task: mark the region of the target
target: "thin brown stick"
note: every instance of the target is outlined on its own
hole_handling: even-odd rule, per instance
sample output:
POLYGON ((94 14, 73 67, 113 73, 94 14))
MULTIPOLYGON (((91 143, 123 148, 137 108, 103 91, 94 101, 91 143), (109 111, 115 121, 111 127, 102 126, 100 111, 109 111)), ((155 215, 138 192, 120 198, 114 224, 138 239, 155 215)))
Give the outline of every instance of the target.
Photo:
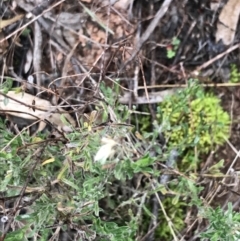
POLYGON ((194 71, 192 72, 201 71, 203 69, 207 67, 217 60, 221 58, 227 54, 231 52, 240 47, 240 44, 239 43, 235 45, 227 49, 227 50, 211 59, 200 66, 194 71))

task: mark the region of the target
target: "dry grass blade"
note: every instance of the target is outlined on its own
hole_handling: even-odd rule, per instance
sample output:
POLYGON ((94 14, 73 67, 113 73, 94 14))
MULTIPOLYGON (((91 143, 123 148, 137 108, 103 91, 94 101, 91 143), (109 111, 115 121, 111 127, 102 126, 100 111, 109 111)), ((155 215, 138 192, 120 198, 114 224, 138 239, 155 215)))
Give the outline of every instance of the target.
POLYGON ((4 28, 18 21, 24 17, 25 16, 21 14, 19 15, 18 15, 10 19, 4 20, 0 20, 0 31, 4 28))

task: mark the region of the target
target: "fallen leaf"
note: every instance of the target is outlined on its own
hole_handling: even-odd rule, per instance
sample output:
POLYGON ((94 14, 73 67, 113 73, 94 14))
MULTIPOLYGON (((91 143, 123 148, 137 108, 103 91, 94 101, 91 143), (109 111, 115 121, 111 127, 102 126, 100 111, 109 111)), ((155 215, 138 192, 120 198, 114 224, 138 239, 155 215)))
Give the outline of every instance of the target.
POLYGON ((225 45, 229 45, 233 42, 236 30, 240 12, 240 1, 238 0, 229 0, 225 6, 223 8, 219 16, 219 20, 217 26, 216 38, 216 42, 217 42, 222 39, 222 40, 225 45))

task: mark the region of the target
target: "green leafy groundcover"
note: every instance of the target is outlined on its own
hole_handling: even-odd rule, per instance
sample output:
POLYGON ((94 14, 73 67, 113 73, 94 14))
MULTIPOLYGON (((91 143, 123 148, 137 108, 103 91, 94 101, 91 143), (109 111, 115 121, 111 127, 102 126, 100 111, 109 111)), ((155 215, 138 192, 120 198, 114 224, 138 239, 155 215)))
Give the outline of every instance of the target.
MULTIPOLYGON (((6 240, 25 240, 21 237, 32 238, 38 236, 38 240, 46 240, 50 236, 54 236, 54 229, 48 228, 61 223, 61 230, 66 231, 69 223, 78 231, 82 231, 89 240, 109 240, 114 241, 122 240, 131 241, 136 239, 141 221, 141 215, 135 215, 135 210, 146 209, 143 204, 138 204, 138 200, 145 200, 145 193, 149 193, 149 186, 145 185, 138 191, 140 196, 118 196, 117 187, 124 187, 127 180, 131 180, 138 172, 157 178, 160 174, 153 168, 156 160, 161 159, 161 152, 153 158, 147 152, 136 161, 135 150, 126 140, 125 136, 130 130, 123 126, 108 126, 95 132, 87 128, 79 129, 67 135, 63 140, 53 141, 47 138, 47 134, 41 133, 35 138, 31 137, 24 132, 16 136, 9 131, 0 118, 0 174, 1 178, 0 189, 7 196, 19 195, 20 188, 26 185, 26 181, 30 174, 31 182, 27 183, 28 190, 38 190, 36 196, 32 194, 29 211, 25 216, 19 215, 14 219, 24 227, 7 233, 6 240), (107 164, 115 168, 103 168, 100 162, 93 161, 94 157, 102 145, 100 139, 105 136, 109 136, 122 143, 115 146, 116 157, 107 160, 107 164), (100 201, 109 197, 110 189, 114 194, 110 197, 115 200, 116 206, 100 205, 100 201)), ((166 137, 169 148, 177 148, 181 150, 198 147, 199 151, 206 152, 215 146, 224 143, 224 137, 228 137, 230 120, 228 114, 221 108, 219 99, 211 94, 206 94, 203 89, 194 83, 174 96, 163 102, 158 109, 158 121, 166 137)), ((179 196, 174 200, 166 199, 165 204, 167 209, 174 202, 175 210, 166 210, 169 214, 178 230, 182 229, 184 223, 181 223, 183 206, 179 196)), ((188 181, 189 192, 188 198, 199 197, 194 185, 188 181)), ((156 234, 166 240, 169 233, 162 221, 162 232, 156 229, 156 234)), ((159 131, 154 130, 151 134, 154 138, 151 142, 156 149, 155 136, 159 137, 159 131)), ((185 184, 182 188, 178 187, 177 191, 187 196, 185 184)), ((178 178, 177 185, 181 184, 178 178)))

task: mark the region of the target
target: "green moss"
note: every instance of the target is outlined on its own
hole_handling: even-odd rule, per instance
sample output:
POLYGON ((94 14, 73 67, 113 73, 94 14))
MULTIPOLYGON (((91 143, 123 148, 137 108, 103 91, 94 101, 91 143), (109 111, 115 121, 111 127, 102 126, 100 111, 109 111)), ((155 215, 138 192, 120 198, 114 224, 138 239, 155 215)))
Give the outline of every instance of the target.
MULTIPOLYGON (((167 212, 168 216, 170 219, 172 223, 175 230, 179 231, 183 230, 183 229, 185 225, 184 221, 186 204, 184 202, 180 201, 179 201, 175 204, 173 204, 173 198, 167 197, 169 198, 164 199, 163 204, 164 207, 167 212)), ((159 217, 160 224, 155 233, 155 240, 163 240, 168 241, 172 240, 172 234, 170 230, 169 225, 163 213, 164 212, 160 212, 159 217)))
POLYGON ((170 147, 178 148, 183 151, 190 147, 197 147, 199 153, 207 153, 217 145, 221 145, 229 135, 230 119, 228 113, 223 110, 220 104, 220 100, 212 94, 205 94, 202 88, 198 87, 199 88, 186 89, 181 91, 162 103, 159 107, 157 116, 159 121, 164 127, 164 133, 170 147))
MULTIPOLYGON (((183 201, 179 201, 175 203, 173 203, 173 197, 166 197, 162 202, 163 205, 165 210, 173 225, 175 232, 176 230, 180 232, 184 228, 185 224, 184 222, 186 205, 183 201)), ((159 211, 158 220, 159 224, 155 231, 154 230, 155 236, 155 240, 159 240, 170 241, 172 240, 172 234, 165 216, 164 215, 162 211, 159 211)), ((151 218, 151 207, 148 207, 148 211, 143 215, 141 230, 142 228, 144 234, 148 232, 149 225, 151 218)), ((145 210, 146 212, 146 207, 145 210)))
POLYGON ((233 83, 238 83, 240 80, 240 72, 238 70, 237 66, 234 64, 232 64, 231 67, 230 78, 230 82, 233 83))

